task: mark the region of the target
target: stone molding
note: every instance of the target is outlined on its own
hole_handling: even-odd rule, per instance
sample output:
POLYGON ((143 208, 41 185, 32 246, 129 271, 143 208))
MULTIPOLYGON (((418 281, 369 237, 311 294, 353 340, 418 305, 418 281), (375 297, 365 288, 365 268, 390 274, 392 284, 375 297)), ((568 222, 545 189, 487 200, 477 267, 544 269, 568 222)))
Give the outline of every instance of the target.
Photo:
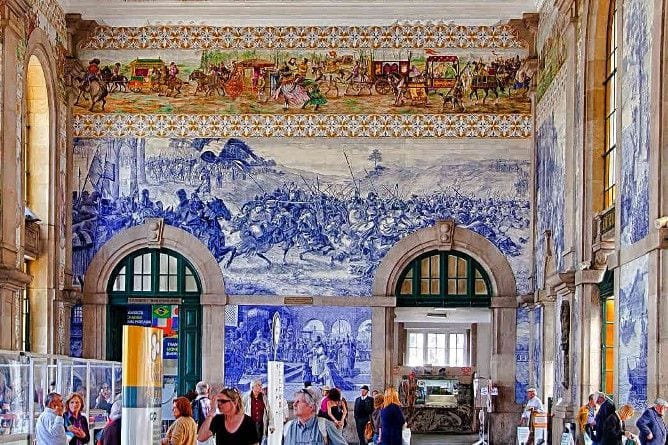
POLYGON ((235 115, 126 114, 73 114, 72 119, 72 132, 74 137, 98 138, 119 137, 170 137, 174 138, 203 137, 367 137, 375 138, 418 137, 452 138, 501 138, 524 139, 533 135, 533 119, 531 115, 513 114, 416 114, 407 115, 343 114, 235 115))
POLYGON ((25 273, 21 270, 11 265, 0 264, 0 287, 6 287, 12 290, 19 290, 23 289, 32 281, 33 277, 30 275, 25 273))
POLYGON ((454 227, 454 235, 451 243, 447 244, 442 241, 438 222, 437 225, 419 230, 402 239, 391 248, 379 265, 374 278, 372 289, 373 296, 394 296, 398 278, 402 271, 420 254, 433 250, 456 250, 467 254, 477 260, 490 276, 493 289, 492 306, 507 307, 517 307, 516 298, 517 292, 514 274, 506 258, 492 243, 482 236, 470 230, 460 227, 454 227), (504 299, 509 299, 506 306, 504 299))
MULTIPOLYGON (((158 247, 155 243, 156 231, 156 221, 152 221, 125 230, 117 234, 104 244, 93 258, 86 273, 83 292, 83 303, 88 304, 106 304, 108 300, 107 291, 107 285, 114 267, 126 256, 140 249, 150 247, 158 247)), ((226 295, 222 272, 218 263, 205 245, 191 234, 170 225, 164 225, 162 232, 160 247, 167 248, 179 253, 188 259, 200 279, 202 287, 201 304, 226 304, 226 295)))

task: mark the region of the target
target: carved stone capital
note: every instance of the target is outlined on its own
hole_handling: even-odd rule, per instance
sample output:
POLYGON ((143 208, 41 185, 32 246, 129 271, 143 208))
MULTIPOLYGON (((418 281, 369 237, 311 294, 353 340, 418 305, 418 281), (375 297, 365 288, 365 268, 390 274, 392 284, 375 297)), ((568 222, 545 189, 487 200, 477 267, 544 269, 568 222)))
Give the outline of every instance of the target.
POLYGON ((508 25, 511 26, 518 36, 519 40, 525 43, 528 49, 528 55, 530 59, 536 56, 536 35, 538 30, 539 14, 537 13, 524 13, 522 19, 515 19, 509 20, 508 25))
POLYGON ((32 280, 32 276, 12 266, 0 264, 0 286, 9 288, 13 290, 19 290, 25 288, 32 280))
POLYGON ((67 29, 69 37, 68 48, 68 52, 70 56, 77 57, 78 55, 78 44, 83 40, 87 40, 92 34, 98 25, 96 21, 92 20, 83 20, 81 14, 77 13, 69 13, 65 15, 67 29))
POLYGON ((442 250, 451 250, 454 239, 454 233, 456 225, 454 219, 446 219, 448 220, 437 221, 436 224, 437 231, 438 241, 442 250))
POLYGON ((592 249, 592 255, 593 261, 591 267, 592 269, 601 270, 605 270, 608 265, 607 263, 609 255, 614 253, 615 249, 615 245, 614 241, 600 241, 593 244, 592 249))
POLYGON ((564 272, 557 272, 550 275, 546 277, 546 284, 555 290, 555 292, 559 292, 565 288, 569 291, 572 291, 574 289, 575 281, 575 271, 568 271, 564 272))
POLYGON ((554 304, 556 301, 556 294, 553 293, 546 290, 541 290, 539 291, 538 292, 538 301, 539 303, 544 305, 549 304, 554 304))

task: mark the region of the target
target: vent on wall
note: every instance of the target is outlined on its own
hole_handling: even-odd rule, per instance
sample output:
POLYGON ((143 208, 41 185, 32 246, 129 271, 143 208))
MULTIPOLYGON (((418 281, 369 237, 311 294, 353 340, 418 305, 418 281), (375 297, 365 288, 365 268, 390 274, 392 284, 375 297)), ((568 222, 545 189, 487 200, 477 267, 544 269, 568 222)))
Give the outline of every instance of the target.
POLYGON ((427 317, 446 318, 447 318, 448 314, 444 312, 429 312, 431 313, 427 313, 427 317))

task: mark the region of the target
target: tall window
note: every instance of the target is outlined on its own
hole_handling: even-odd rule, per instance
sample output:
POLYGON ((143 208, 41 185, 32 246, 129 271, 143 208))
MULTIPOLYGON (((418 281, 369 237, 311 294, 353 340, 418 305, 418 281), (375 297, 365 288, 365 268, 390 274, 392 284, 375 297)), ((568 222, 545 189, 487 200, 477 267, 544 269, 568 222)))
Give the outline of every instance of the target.
POLYGON ((422 366, 426 364, 437 366, 466 366, 468 361, 466 333, 461 333, 417 332, 408 332, 406 352, 406 366, 422 366))
POLYGON ((615 323, 616 319, 614 291, 614 273, 611 271, 607 271, 601 283, 599 283, 599 293, 602 303, 601 355, 601 390, 610 395, 613 395, 615 375, 615 323))
POLYGON ((491 299, 491 284, 487 274, 479 263, 467 255, 459 252, 450 251, 446 252, 432 251, 418 257, 403 271, 399 278, 396 291, 397 295, 397 306, 468 307, 489 307, 491 299))
POLYGON ((617 47, 618 46, 617 35, 617 14, 616 1, 612 0, 610 4, 607 35, 606 56, 606 78, 604 82, 605 94, 605 143, 603 155, 604 167, 604 193, 603 200, 605 209, 612 207, 615 201, 616 187, 616 134, 617 130, 616 119, 617 104, 616 99, 617 47))

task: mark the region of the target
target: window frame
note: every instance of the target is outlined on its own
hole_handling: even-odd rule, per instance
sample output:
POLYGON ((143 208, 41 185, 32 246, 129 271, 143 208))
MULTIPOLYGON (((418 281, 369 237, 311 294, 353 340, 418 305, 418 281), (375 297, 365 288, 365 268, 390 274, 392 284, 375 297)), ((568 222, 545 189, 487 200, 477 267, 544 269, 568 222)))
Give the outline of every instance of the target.
MULTIPOLYGON (((443 251, 433 250, 416 257, 401 273, 397 282, 395 293, 397 300, 397 307, 489 307, 491 303, 492 289, 491 281, 486 271, 474 258, 461 252, 455 251, 443 251), (432 257, 439 255, 439 293, 421 293, 421 282, 422 260, 432 257), (453 258, 466 260, 466 275, 462 276, 457 273, 453 276, 449 275, 448 260, 453 258), (448 287, 448 280, 466 280, 466 291, 459 293, 450 293, 448 287), (486 287, 486 294, 476 294, 475 287, 476 279, 482 279, 486 287), (410 279, 412 283, 412 290, 410 294, 400 292, 405 279, 410 279), (480 273, 480 278, 475 274, 480 273)), ((433 280, 430 262, 430 272, 428 277, 423 279, 433 280)))
POLYGON ((602 156, 603 160, 603 208, 608 209, 614 206, 616 198, 616 186, 617 180, 616 176, 617 130, 617 116, 618 112, 617 89, 618 49, 617 15, 618 11, 616 1, 612 0, 609 7, 606 40, 605 78, 603 82, 604 94, 604 147, 602 156))
POLYGON ((465 367, 470 366, 469 338, 470 332, 469 330, 460 331, 456 330, 411 329, 407 329, 406 333, 405 354, 405 361, 404 365, 409 366, 424 366, 428 364, 433 366, 444 367, 465 367), (440 335, 444 336, 444 342, 443 354, 445 363, 430 363, 428 359, 430 350, 429 345, 429 335, 440 335), (464 340, 462 364, 452 363, 450 361, 451 354, 450 343, 450 339, 452 335, 462 335, 464 340), (411 335, 416 335, 421 337, 422 351, 422 363, 419 364, 411 362, 410 357, 411 357, 410 350, 419 348, 411 348, 410 343, 411 335))

